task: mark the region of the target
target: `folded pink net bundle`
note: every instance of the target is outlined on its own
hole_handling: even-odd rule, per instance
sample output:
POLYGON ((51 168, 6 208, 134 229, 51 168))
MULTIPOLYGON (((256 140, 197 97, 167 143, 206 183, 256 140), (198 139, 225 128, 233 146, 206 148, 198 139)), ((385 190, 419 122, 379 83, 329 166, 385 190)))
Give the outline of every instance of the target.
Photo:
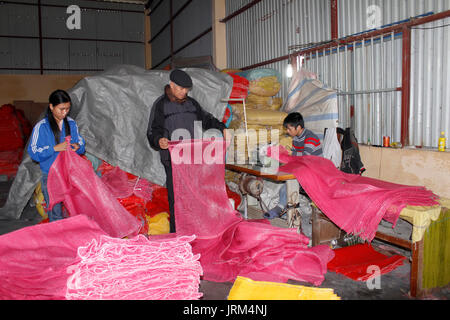
POLYGON ((106 235, 96 222, 83 215, 77 216, 45 224, 40 224, 20 229, 0 236, 0 299, 9 300, 42 300, 56 300, 65 299, 66 289, 66 283, 69 276, 66 269, 76 261, 78 247, 86 245, 94 239, 100 239, 101 235, 106 235))
POLYGON ((281 228, 270 225, 268 221, 254 220, 244 220, 238 212, 234 210, 228 199, 225 184, 225 144, 223 139, 213 139, 209 140, 187 140, 180 142, 171 142, 169 148, 171 154, 175 202, 175 211, 177 236, 195 235, 196 239, 192 243, 192 249, 195 254, 200 254, 200 260, 204 274, 203 279, 218 282, 234 281, 238 275, 261 281, 285 282, 289 279, 308 282, 318 285, 323 282, 327 264, 335 255, 329 247, 323 245, 312 248, 307 247, 309 239, 294 229, 281 228))
POLYGON ((423 187, 402 185, 352 174, 348 174, 336 169, 331 161, 322 157, 310 156, 290 156, 284 148, 279 146, 268 147, 268 154, 284 164, 280 170, 294 175, 308 195, 318 208, 339 227, 348 233, 355 234, 363 239, 371 241, 374 237, 379 224, 382 218, 395 226, 402 209, 408 205, 417 206, 432 206, 438 204, 438 196, 423 187))
POLYGON ((60 153, 50 169, 47 183, 50 201, 49 208, 52 208, 56 203, 63 202, 70 216, 84 214, 95 220, 104 231, 113 237, 119 237, 132 236, 137 234, 142 226, 137 219, 126 210, 117 200, 106 185, 95 173, 90 162, 82 158, 69 148, 68 150, 60 153))
POLYGON ((79 261, 67 269, 71 274, 67 281, 66 299, 71 300, 197 300, 203 295, 199 291, 200 277, 203 269, 198 261, 199 256, 193 254, 190 242, 196 237, 179 237, 171 239, 150 241, 143 234, 131 239, 118 239, 105 236, 100 237, 99 242, 95 239, 87 245, 78 249, 78 255, 79 261))

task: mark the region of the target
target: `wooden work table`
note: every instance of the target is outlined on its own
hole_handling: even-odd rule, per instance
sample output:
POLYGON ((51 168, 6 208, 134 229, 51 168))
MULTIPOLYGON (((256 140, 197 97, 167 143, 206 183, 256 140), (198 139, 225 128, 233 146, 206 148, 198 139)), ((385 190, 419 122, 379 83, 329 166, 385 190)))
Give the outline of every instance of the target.
MULTIPOLYGON (((289 173, 282 172, 281 170, 274 172, 268 170, 266 171, 264 167, 260 167, 252 165, 244 164, 225 164, 225 168, 236 172, 245 173, 259 177, 260 177, 274 181, 282 182, 283 181, 294 180, 296 179, 294 175, 289 173)), ((282 169, 282 165, 280 168, 282 169)))
MULTIPOLYGON (((241 173, 245 173, 251 175, 276 182, 282 182, 286 183, 287 195, 295 194, 296 191, 298 198, 299 184, 296 178, 293 174, 282 172, 282 165, 276 171, 271 168, 256 166, 248 164, 226 164, 225 168, 229 170, 241 173)), ((247 194, 244 198, 245 203, 244 210, 244 218, 247 219, 248 203, 247 194)))

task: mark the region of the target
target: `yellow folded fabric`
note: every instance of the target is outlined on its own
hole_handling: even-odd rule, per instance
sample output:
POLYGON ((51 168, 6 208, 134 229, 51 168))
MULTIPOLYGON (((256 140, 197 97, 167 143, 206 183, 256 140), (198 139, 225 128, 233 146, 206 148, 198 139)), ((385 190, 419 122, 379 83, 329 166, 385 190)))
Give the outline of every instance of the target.
POLYGON ((400 214, 400 218, 408 221, 413 225, 412 238, 412 242, 420 241, 423 237, 424 233, 432 221, 436 221, 439 217, 442 208, 450 208, 450 199, 443 198, 439 199, 440 205, 432 206, 408 206, 403 209, 400 214))
POLYGON ((148 234, 151 235, 155 235, 166 234, 170 232, 169 218, 169 214, 166 212, 162 212, 152 217, 148 216, 146 216, 146 217, 148 225, 148 234))
POLYGON ((228 296, 228 300, 340 300, 340 297, 334 293, 333 289, 325 288, 318 288, 295 285, 280 283, 260 281, 255 281, 245 277, 238 276, 235 281, 228 296))

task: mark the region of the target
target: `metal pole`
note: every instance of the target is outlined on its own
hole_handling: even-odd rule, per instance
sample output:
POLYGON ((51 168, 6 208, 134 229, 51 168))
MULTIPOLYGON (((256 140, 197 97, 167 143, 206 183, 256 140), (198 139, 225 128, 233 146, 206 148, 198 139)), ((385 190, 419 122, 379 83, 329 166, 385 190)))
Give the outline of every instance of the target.
POLYGON ((407 25, 402 28, 403 39, 402 56, 402 108, 401 131, 401 140, 402 146, 408 145, 409 141, 409 125, 410 103, 410 97, 411 65, 411 30, 407 25))

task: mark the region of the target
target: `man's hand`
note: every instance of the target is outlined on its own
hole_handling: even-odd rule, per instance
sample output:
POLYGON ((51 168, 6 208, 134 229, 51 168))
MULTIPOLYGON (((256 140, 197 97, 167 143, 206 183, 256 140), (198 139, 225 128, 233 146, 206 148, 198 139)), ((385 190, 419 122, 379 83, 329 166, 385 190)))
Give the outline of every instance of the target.
POLYGON ((169 144, 169 140, 166 138, 160 138, 159 140, 159 144, 160 148, 164 150, 167 149, 168 149, 169 144))
POLYGON ((58 144, 54 146, 54 150, 57 152, 59 152, 67 150, 67 142, 65 141, 62 143, 58 144))

